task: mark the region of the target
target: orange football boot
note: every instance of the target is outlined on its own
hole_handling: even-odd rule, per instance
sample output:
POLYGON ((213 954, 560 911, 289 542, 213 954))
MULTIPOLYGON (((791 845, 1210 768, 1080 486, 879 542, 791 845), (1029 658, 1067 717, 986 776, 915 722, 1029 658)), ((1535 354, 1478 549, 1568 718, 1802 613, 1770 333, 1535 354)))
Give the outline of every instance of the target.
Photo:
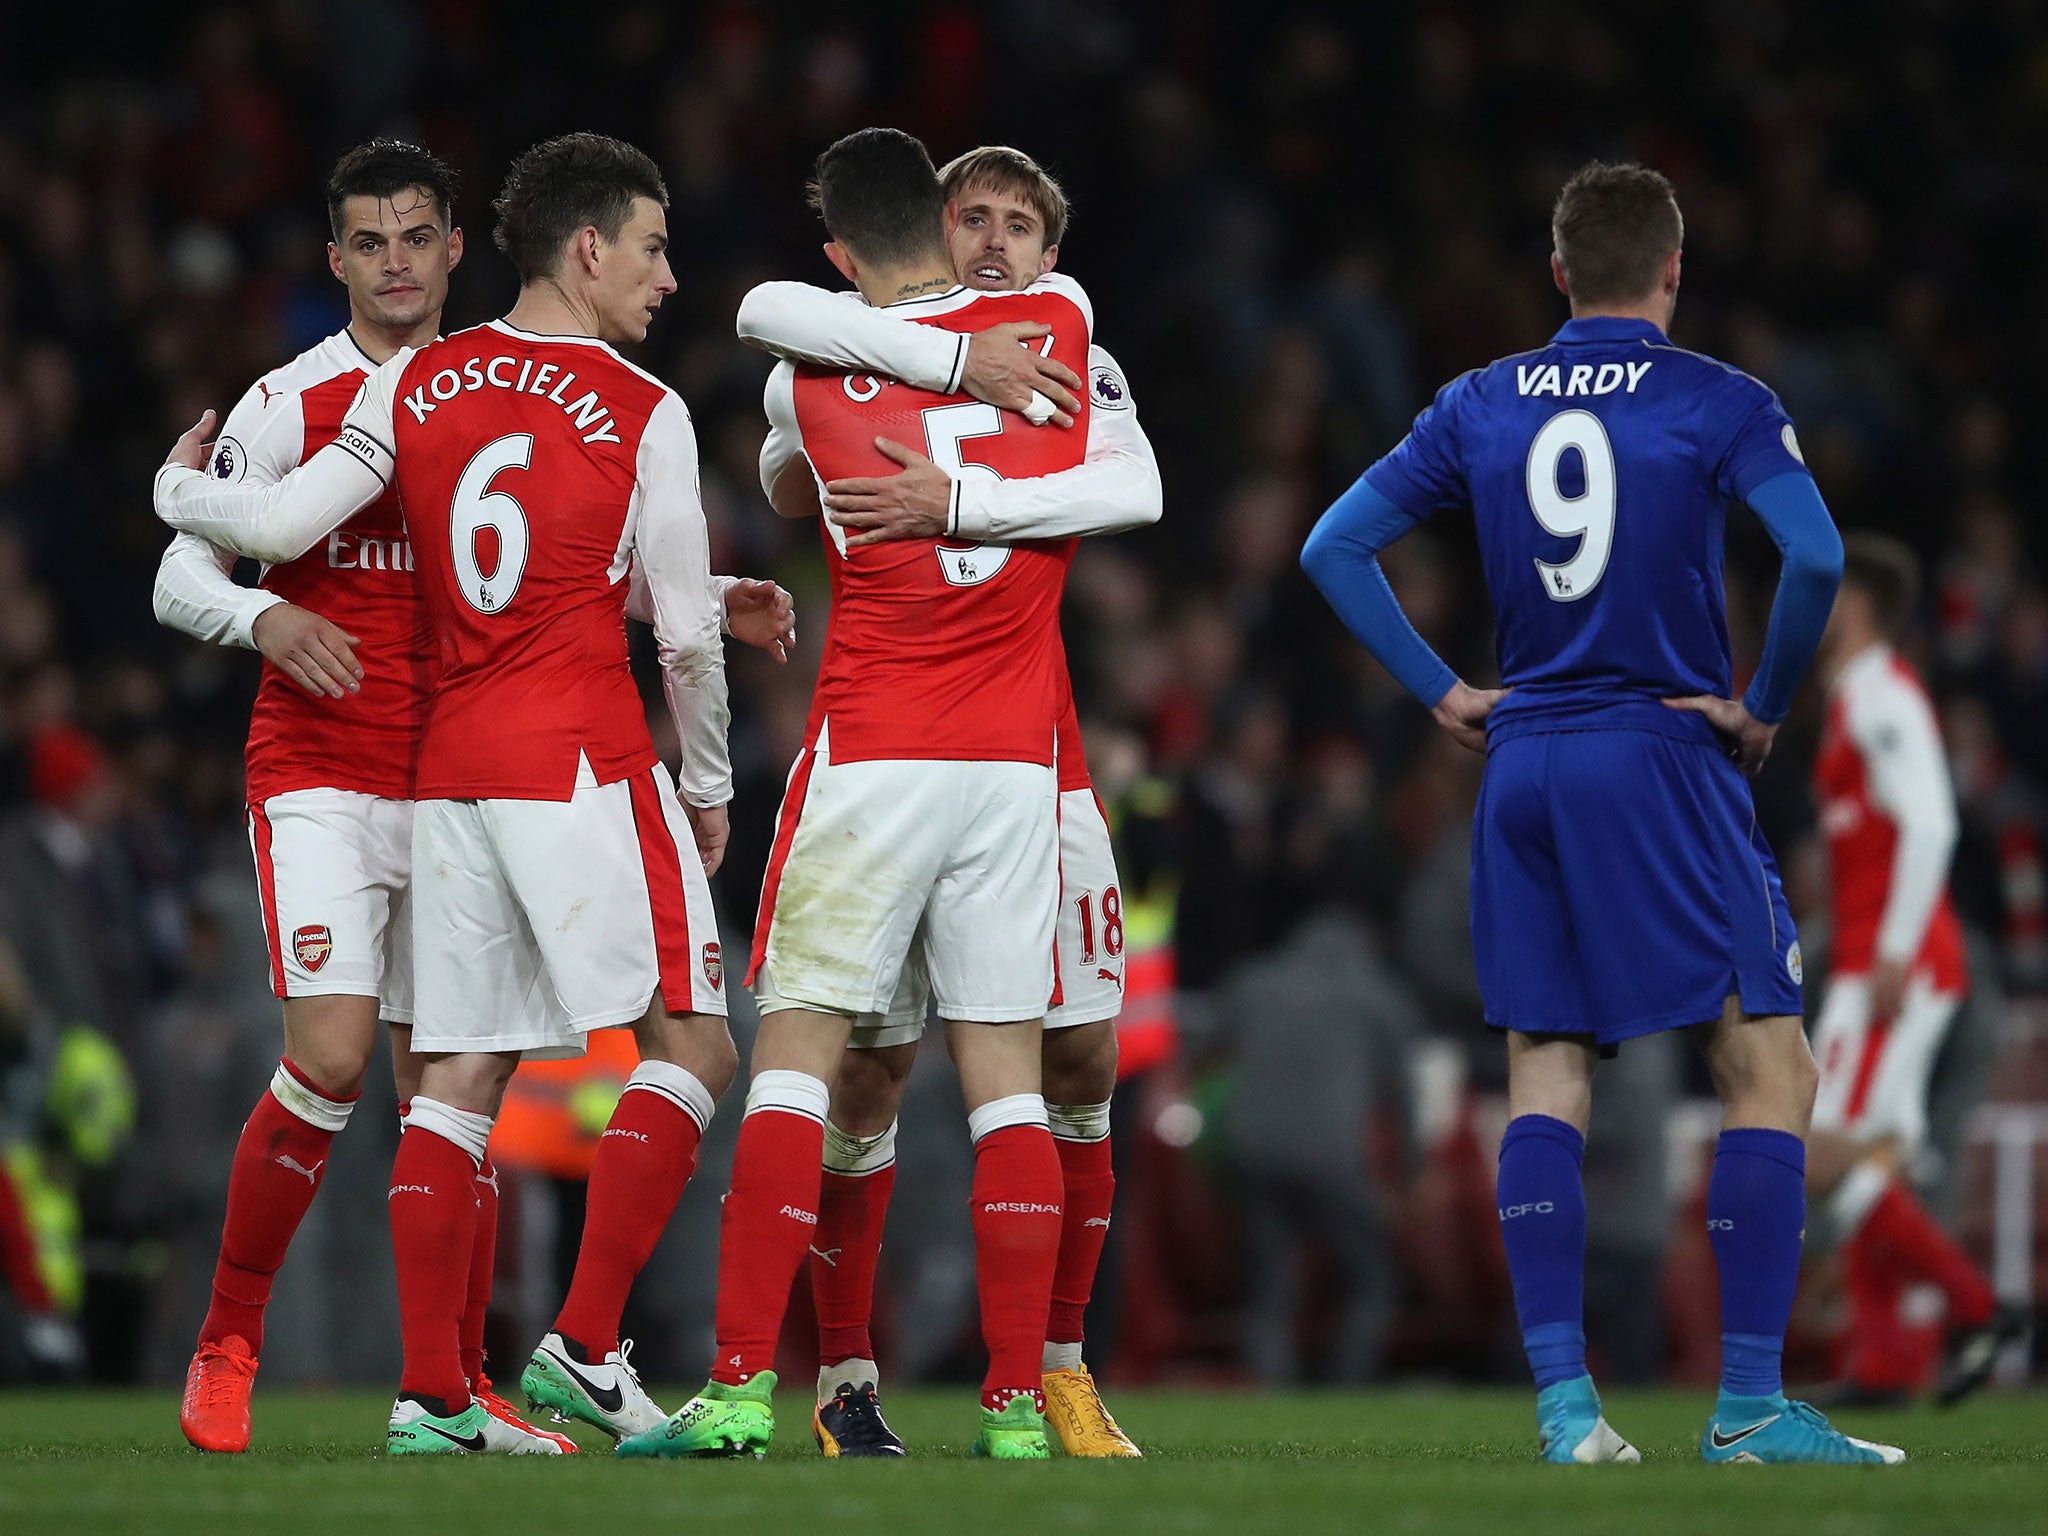
POLYGON ((182 1431, 192 1446, 207 1452, 238 1453, 247 1449, 251 1438, 250 1401, 258 1361, 242 1337, 230 1336, 216 1343, 201 1342, 190 1364, 179 1416, 182 1431))

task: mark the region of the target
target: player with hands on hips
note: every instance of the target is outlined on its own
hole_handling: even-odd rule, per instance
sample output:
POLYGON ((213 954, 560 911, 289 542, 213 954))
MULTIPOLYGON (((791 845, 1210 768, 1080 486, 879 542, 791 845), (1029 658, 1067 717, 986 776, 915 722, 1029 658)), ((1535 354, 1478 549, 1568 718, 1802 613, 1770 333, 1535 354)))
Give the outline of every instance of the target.
POLYGON ((1586 1218, 1581 1166, 1596 1060, 1646 1033, 1688 1028, 1701 1046, 1725 1110, 1705 1210, 1721 1281, 1722 1390, 1700 1444, 1705 1461, 1898 1463, 1904 1452, 1849 1437, 1783 1392, 1781 1362, 1805 1227, 1804 1167, 1817 1076, 1801 1025, 1801 954, 1770 850, 1758 832, 1749 786, 1820 640, 1842 571, 1842 545, 1776 397, 1754 378, 1669 342, 1681 271, 1682 220, 1668 181, 1642 166, 1592 163, 1568 180, 1553 209, 1551 274, 1572 315, 1547 345, 1464 375, 1441 390, 1404 439, 1326 512, 1303 549, 1303 565, 1353 633, 1458 739, 1488 755, 1472 837, 1472 926, 1487 1022, 1507 1037, 1511 1118, 1501 1148, 1496 1195, 1524 1345, 1538 1389, 1539 1454, 1549 1462, 1636 1462, 1640 1455, 1606 1421, 1586 1363, 1583 1312, 1586 1218), (1470 510, 1494 609, 1501 692, 1468 690, 1405 619, 1378 563, 1379 552, 1434 511, 1470 510), (1747 694, 1734 700, 1722 573, 1725 508, 1733 500, 1754 510, 1784 556, 1763 657, 1747 694))

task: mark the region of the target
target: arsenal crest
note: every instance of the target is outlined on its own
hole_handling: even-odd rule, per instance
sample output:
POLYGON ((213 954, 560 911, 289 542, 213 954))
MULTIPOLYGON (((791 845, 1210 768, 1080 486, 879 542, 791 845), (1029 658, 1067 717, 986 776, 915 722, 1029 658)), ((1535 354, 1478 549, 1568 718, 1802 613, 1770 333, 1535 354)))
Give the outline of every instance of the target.
POLYGON ((722 990, 722 961, 719 943, 707 941, 702 948, 702 964, 704 973, 709 984, 716 990, 722 990))
POLYGON ((331 931, 327 925, 304 925, 293 933, 294 952, 300 965, 309 972, 317 972, 324 966, 332 951, 331 931))

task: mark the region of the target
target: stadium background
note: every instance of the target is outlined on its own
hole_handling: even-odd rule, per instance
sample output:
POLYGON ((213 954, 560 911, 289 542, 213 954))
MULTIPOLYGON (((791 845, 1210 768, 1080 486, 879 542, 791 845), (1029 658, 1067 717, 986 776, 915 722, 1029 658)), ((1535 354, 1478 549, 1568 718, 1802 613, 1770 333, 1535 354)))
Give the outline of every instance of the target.
MULTIPOLYGON (((278 2, 237 7, 8 7, 0 19, 0 1146, 39 1209, 59 1293, 76 1283, 92 1376, 174 1382, 202 1308, 233 1137, 278 1048, 240 816, 240 744, 257 664, 156 628, 148 589, 166 535, 147 510, 148 477, 177 431, 346 318, 323 261, 319 184, 336 152, 379 131, 416 137, 459 166, 470 256, 455 277, 451 329, 499 312, 513 281, 487 240, 490 195, 513 152, 569 127, 627 136, 664 168, 680 283, 637 359, 677 386, 697 418, 718 569, 776 577, 798 593, 805 654, 786 672, 734 652, 735 849, 719 884, 730 947, 743 937, 824 624, 816 535, 770 516, 753 475, 765 362, 732 339, 738 296, 768 276, 830 281, 800 186, 819 147, 870 121, 915 130, 941 159, 980 141, 1018 143, 1063 177, 1076 207, 1061 266, 1087 284, 1163 465, 1167 511, 1158 528, 1083 549, 1067 603, 1069 650, 1143 942, 1178 960, 1177 1049, 1121 1092, 1122 1210, 1090 1356, 1111 1376, 1355 1377, 1391 1370, 1521 1380, 1490 1200, 1499 1048, 1481 1031, 1463 924, 1464 836, 1478 770, 1343 635, 1294 564, 1308 524, 1447 377, 1547 336, 1564 314, 1546 274, 1548 202, 1585 157, 1641 157, 1675 178, 1689 228, 1676 340, 1737 362, 1780 391, 1839 522, 1907 537, 1935 577, 1912 639, 1940 694, 1966 820, 1956 891, 1998 989, 1960 1030, 1941 1088, 1952 1158, 1935 1192, 1983 1255, 2005 1191, 2006 1277, 2039 1296, 2031 1243, 2048 1063, 2039 796, 2048 779, 2048 597, 2039 575, 2041 251, 2048 40, 2025 5, 1873 3, 1845 30, 1831 8, 1752 0, 1677 17, 1655 7, 1473 3, 1334 8, 899 5, 885 18, 797 6, 612 6, 584 21, 532 3, 278 2), (1992 1083, 2005 1162, 1962 1124, 1992 1083)), ((1690 1208, 1705 1131, 1688 1062, 1669 1041, 1624 1053, 1595 1131, 1592 1328, 1613 1380, 1711 1372, 1711 1263, 1690 1208)), ((382 1199, 394 1117, 359 1115, 278 1286, 265 1381, 386 1381, 397 1350, 382 1199)), ((972 1341, 963 1135, 942 1060, 924 1060, 913 1092, 888 1256, 892 1371, 943 1374, 972 1341)), ((629 1322, 655 1374, 699 1375, 707 1348, 715 1211, 736 1117, 727 1111, 629 1322)), ((1489 669, 1488 621, 1466 530, 1447 518, 1389 555, 1390 576, 1419 627, 1475 681, 1489 669)), ((508 1221, 494 1345, 517 1360, 554 1301, 550 1264, 574 1236, 574 1184, 530 1175, 508 1221)), ((1825 949, 1803 774, 1815 716, 1810 690, 1759 792, 1816 960, 1825 949)), ((1735 519, 1729 571, 1739 659, 1753 660, 1776 564, 1752 520, 1735 519)), ((50 1368, 50 1356, 0 1301, 0 1373, 50 1368)), ((1806 1377, 1825 1371, 1824 1272, 1802 1317, 1806 1377)))

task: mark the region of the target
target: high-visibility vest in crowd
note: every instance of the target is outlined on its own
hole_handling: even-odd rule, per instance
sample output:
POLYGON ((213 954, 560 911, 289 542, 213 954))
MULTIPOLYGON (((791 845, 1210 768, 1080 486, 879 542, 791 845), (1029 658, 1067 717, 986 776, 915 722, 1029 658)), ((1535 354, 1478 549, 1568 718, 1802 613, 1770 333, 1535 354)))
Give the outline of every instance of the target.
POLYGON ((1176 977, 1174 942, 1175 901, 1173 897, 1134 898, 1127 889, 1122 893, 1125 951, 1123 1008, 1116 1021, 1119 1082, 1170 1061, 1178 1053, 1179 1039, 1174 1004, 1176 977))
POLYGON ((76 1315, 83 1303, 86 1281, 82 1234, 82 1214, 74 1191, 53 1177, 42 1152, 32 1144, 23 1143, 7 1149, 0 1159, 0 1177, 11 1181, 33 1246, 36 1271, 52 1305, 63 1315, 76 1315))
POLYGON ((490 1140, 493 1161, 518 1171, 567 1180, 587 1180, 604 1130, 640 1057, 630 1029, 616 1028, 592 1031, 587 1037, 588 1051, 580 1058, 522 1063, 511 1080, 490 1140))

